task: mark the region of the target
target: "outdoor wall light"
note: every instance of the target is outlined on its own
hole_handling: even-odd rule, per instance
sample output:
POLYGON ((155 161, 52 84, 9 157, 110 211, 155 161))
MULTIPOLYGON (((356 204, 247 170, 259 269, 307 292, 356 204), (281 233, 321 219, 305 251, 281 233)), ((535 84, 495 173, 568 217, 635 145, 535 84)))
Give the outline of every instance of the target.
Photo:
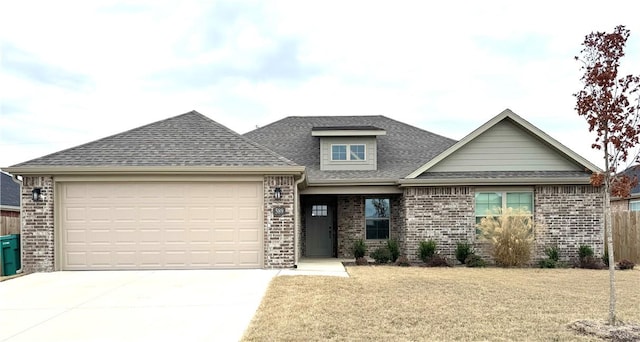
POLYGON ((276 187, 274 190, 274 197, 276 200, 280 200, 282 197, 282 189, 280 187, 276 187))
POLYGON ((41 188, 34 188, 32 191, 32 200, 36 202, 39 201, 41 201, 43 198, 41 191, 41 188))

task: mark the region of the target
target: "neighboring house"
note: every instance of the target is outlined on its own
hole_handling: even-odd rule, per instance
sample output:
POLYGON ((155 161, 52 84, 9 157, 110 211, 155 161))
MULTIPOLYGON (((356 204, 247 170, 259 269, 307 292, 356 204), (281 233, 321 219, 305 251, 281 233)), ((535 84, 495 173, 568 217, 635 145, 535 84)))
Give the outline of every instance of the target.
POLYGON ((20 210, 20 184, 13 180, 12 176, 4 172, 0 172, 0 235, 9 234, 19 234, 20 210))
POLYGON ((9 172, 23 176, 23 266, 26 272, 61 270, 118 269, 293 267, 301 257, 351 257, 352 242, 363 238, 371 251, 389 238, 398 238, 402 252, 414 261, 420 240, 437 239, 442 254, 452 256, 457 241, 477 242, 475 223, 494 208, 524 207, 547 228, 536 235, 538 257, 545 246, 558 246, 565 258, 576 256, 579 245, 589 244, 601 254, 603 238, 603 192, 589 184, 590 173, 598 168, 507 109, 458 142, 382 116, 288 117, 241 136, 194 111, 7 168, 9 172), (33 201, 34 192, 45 197, 33 201))
MULTIPOLYGON (((611 206, 613 211, 640 211, 640 181, 630 192, 630 196, 627 198, 612 198, 611 202, 611 206)), ((623 173, 631 177, 637 177, 638 180, 640 180, 640 165, 635 165, 626 169, 623 173)))

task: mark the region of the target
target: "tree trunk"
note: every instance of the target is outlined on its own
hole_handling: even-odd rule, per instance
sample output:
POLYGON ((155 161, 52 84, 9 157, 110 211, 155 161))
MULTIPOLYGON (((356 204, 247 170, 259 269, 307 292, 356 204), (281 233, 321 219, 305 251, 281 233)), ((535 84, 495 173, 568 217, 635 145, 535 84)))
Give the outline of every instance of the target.
POLYGON ((609 191, 608 186, 606 186, 604 199, 605 197, 605 231, 608 254, 609 273, 610 291, 609 316, 608 319, 610 325, 615 325, 616 321, 616 302, 615 279, 615 266, 614 249, 612 233, 612 217, 609 191))

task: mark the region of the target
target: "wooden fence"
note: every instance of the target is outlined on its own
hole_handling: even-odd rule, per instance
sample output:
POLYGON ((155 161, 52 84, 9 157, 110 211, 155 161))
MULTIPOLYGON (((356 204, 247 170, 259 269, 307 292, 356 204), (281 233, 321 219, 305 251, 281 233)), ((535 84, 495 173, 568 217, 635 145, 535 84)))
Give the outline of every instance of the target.
POLYGON ((14 217, 0 216, 0 235, 19 234, 20 234, 20 217, 14 217))
POLYGON ((640 211, 620 211, 612 213, 612 231, 614 243, 615 258, 616 262, 622 259, 628 259, 639 265, 640 263, 640 211))

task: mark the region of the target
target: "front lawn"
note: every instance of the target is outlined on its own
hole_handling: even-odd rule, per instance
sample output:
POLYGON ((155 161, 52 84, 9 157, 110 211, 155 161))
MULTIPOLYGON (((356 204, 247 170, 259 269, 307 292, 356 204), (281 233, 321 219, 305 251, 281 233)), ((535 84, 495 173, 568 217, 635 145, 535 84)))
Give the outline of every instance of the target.
MULTIPOLYGON (((593 338, 578 335, 566 327, 568 323, 582 319, 606 320, 608 305, 608 272, 600 270, 566 269, 436 268, 381 266, 347 267, 351 278, 301 276, 280 276, 273 280, 243 339, 247 341, 284 341, 334 340, 367 341, 375 340, 404 341, 444 340, 541 341, 593 340, 593 338)), ((640 269, 629 271, 616 271, 618 302, 618 317, 624 321, 640 323, 640 269)))

